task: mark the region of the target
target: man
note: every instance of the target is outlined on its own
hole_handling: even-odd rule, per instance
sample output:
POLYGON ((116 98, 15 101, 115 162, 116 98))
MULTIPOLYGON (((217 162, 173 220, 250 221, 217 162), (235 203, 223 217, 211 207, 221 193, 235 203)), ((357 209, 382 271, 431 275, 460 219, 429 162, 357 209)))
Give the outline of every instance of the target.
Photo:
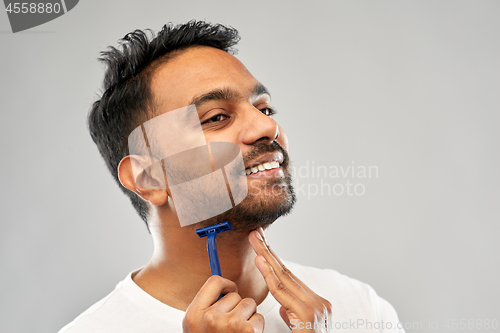
POLYGON ((397 328, 397 317, 394 309, 368 286, 331 270, 321 270, 290 263, 285 266, 266 241, 263 230, 281 216, 291 211, 295 198, 291 184, 287 137, 283 129, 275 122, 269 93, 230 52, 239 39, 237 31, 227 27, 194 21, 178 26, 167 25, 151 42, 144 32, 137 30, 123 38, 121 50, 112 48, 102 55, 108 66, 104 82, 104 95, 94 105, 89 115, 89 126, 91 134, 111 172, 148 226, 154 242, 154 252, 150 261, 141 269, 128 275, 110 295, 94 305, 60 331, 65 333, 88 332, 264 332, 324 332, 332 329, 374 331, 397 328), (147 121, 194 104, 206 142, 229 142, 237 145, 243 156, 249 193, 242 202, 226 212, 196 224, 181 227, 168 177, 144 167, 139 176, 133 169, 144 162, 129 154, 127 139, 132 131, 147 121), (218 249, 223 276, 210 276, 205 240, 197 236, 195 228, 230 220, 234 229, 218 235, 218 249))

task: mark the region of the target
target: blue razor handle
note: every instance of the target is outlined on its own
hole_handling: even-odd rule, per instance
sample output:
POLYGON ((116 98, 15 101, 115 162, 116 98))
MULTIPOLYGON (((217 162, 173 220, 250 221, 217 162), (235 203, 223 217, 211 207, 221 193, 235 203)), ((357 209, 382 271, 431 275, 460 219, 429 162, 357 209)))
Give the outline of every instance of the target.
POLYGON ((208 253, 211 272, 212 275, 217 275, 222 276, 218 254, 217 250, 216 239, 217 234, 228 230, 232 230, 231 224, 227 221, 203 228, 196 229, 196 232, 200 238, 207 237, 207 249, 208 253))

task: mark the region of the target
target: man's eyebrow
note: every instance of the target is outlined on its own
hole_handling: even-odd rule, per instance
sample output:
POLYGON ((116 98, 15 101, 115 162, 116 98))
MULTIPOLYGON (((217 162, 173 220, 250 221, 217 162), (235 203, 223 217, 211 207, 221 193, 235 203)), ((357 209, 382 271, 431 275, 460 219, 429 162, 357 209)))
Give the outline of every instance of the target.
POLYGON ((271 95, 267 88, 263 85, 260 83, 259 83, 254 87, 253 91, 253 95, 255 96, 259 96, 265 94, 267 94, 270 98, 271 96, 271 95))
MULTIPOLYGON (((228 101, 238 99, 242 97, 238 92, 233 90, 229 88, 224 88, 220 89, 216 89, 209 92, 196 97, 191 101, 189 105, 193 104, 198 108, 204 104, 210 101, 220 100, 221 101, 228 101)), ((266 87, 259 83, 254 87, 252 92, 253 96, 259 96, 265 94, 270 95, 270 94, 266 87)))
POLYGON ((223 88, 221 89, 217 89, 201 95, 194 98, 190 103, 190 105, 194 104, 197 108, 206 103, 210 101, 219 100, 227 101, 236 99, 236 98, 240 97, 237 92, 228 88, 223 88))

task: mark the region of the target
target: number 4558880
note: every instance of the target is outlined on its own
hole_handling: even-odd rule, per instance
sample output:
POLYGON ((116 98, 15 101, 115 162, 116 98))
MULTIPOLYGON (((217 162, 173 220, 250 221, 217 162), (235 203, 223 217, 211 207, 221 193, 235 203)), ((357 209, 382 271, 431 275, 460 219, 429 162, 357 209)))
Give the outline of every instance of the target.
POLYGON ((25 14, 46 13, 48 14, 53 13, 59 13, 61 10, 61 5, 58 3, 53 4, 51 3, 10 3, 6 8, 6 12, 10 13, 19 14, 25 14))

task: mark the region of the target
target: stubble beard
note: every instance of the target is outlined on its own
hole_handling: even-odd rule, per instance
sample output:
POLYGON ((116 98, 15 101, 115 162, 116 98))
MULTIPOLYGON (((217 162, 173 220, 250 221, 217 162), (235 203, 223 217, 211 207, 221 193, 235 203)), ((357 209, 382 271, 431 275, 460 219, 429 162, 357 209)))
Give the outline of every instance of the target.
POLYGON ((259 227, 267 227, 280 217, 288 214, 291 212, 296 201, 296 196, 292 184, 289 155, 276 141, 271 144, 257 144, 249 153, 244 156, 245 164, 249 161, 257 157, 266 153, 280 151, 283 155, 283 162, 280 166, 284 175, 280 177, 260 178, 249 179, 249 185, 248 194, 244 200, 230 210, 221 214, 196 224, 197 228, 205 227, 218 223, 226 221, 230 222, 235 232, 242 233, 247 233, 259 227))

